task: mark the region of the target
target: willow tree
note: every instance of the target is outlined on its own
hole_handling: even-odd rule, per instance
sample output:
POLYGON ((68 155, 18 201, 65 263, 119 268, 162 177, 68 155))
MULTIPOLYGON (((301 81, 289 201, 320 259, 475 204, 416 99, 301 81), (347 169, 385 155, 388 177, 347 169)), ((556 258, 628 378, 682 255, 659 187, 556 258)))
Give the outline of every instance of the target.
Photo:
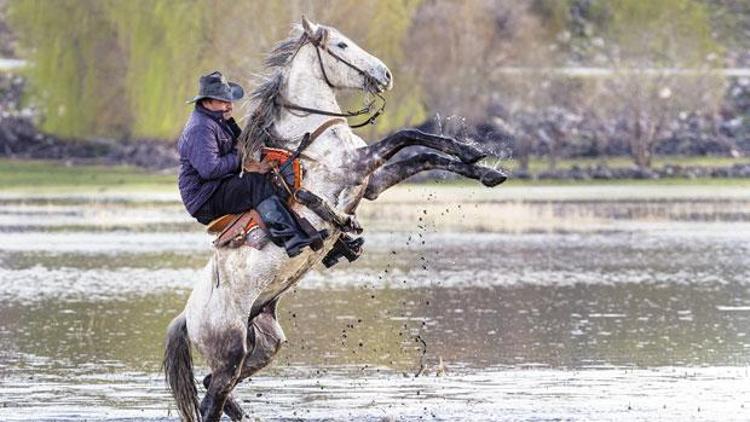
POLYGON ((147 0, 135 0, 123 1, 111 0, 105 3, 109 21, 117 28, 118 45, 127 59, 126 73, 124 83, 127 88, 126 96, 122 99, 127 102, 132 119, 130 135, 140 138, 170 138, 185 119, 184 101, 195 94, 197 86, 196 79, 197 74, 206 72, 216 60, 219 53, 211 47, 215 39, 209 30, 211 26, 210 15, 211 10, 198 1, 172 0, 151 1, 147 0))
POLYGON ((392 99, 387 113, 382 116, 377 132, 383 133, 403 126, 412 125, 423 122, 427 116, 421 87, 407 61, 407 54, 414 54, 410 51, 405 51, 404 45, 412 22, 412 18, 420 3, 416 0, 403 0, 399 1, 376 1, 370 24, 366 26, 368 30, 365 42, 369 49, 379 56, 392 70, 394 74, 394 91, 391 95, 392 99))
POLYGON ((190 109, 184 102, 196 92, 198 75, 217 69, 224 71, 230 78, 241 81, 247 90, 253 87, 252 75, 260 73, 263 54, 277 41, 285 37, 292 23, 298 22, 302 13, 339 28, 391 66, 397 83, 388 112, 379 122, 378 131, 383 132, 421 120, 424 116, 419 90, 405 66, 402 44, 419 0, 379 1, 341 0, 334 9, 325 1, 295 0, 284 2, 209 0, 64 0, 53 2, 42 0, 16 0, 10 4, 9 19, 18 34, 31 65, 28 71, 34 101, 44 113, 43 129, 62 136, 76 138, 105 137, 175 139, 190 109))
POLYGON ((34 96, 43 113, 42 129, 66 137, 85 138, 98 136, 119 138, 132 137, 171 138, 184 116, 177 104, 184 102, 195 89, 195 73, 207 61, 205 45, 211 40, 204 37, 206 25, 206 8, 195 1, 162 0, 157 2, 142 0, 119 1, 115 0, 61 0, 53 3, 42 0, 17 0, 10 4, 9 19, 19 33, 31 65, 28 71, 34 96))
POLYGON ((42 0, 20 0, 10 4, 9 18, 15 29, 22 34, 20 38, 27 50, 33 64, 28 71, 38 103, 44 114, 43 129, 64 136, 76 137, 84 135, 88 136, 127 135, 132 119, 130 113, 124 112, 121 103, 125 98, 126 89, 123 78, 127 65, 127 60, 118 45, 115 29, 108 19, 107 4, 96 0, 62 0, 55 3, 53 8, 49 2, 42 0))

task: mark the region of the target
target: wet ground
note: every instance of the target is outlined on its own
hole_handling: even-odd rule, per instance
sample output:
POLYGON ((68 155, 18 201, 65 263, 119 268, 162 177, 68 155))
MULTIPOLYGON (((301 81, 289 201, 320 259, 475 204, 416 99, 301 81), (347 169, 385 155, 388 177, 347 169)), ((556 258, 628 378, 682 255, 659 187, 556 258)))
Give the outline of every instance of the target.
MULTIPOLYGON (((465 191, 418 188, 401 190, 362 210, 368 243, 366 255, 355 264, 315 270, 280 304, 280 319, 289 340, 273 366, 237 388, 246 411, 264 420, 459 420, 749 420, 750 412, 750 194, 739 189, 707 191, 663 188, 660 192, 597 192, 595 188, 576 188, 567 195, 548 195, 535 188, 493 198, 484 191, 465 191)), ((177 420, 158 370, 165 325, 180 310, 209 255, 208 240, 169 195, 97 196, 0 196, 0 420, 177 420)))

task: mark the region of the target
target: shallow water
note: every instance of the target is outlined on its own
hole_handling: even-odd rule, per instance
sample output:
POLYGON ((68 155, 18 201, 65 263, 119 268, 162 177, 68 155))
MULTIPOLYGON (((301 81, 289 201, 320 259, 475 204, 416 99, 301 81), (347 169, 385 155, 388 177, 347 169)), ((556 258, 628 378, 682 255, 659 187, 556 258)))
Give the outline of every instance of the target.
MULTIPOLYGON (((588 199, 584 201, 515 199, 514 210, 527 210, 522 230, 512 226, 519 213, 503 214, 477 199, 456 204, 429 192, 431 207, 408 215, 412 208, 392 199, 379 208, 367 208, 367 253, 354 264, 314 270, 281 303, 279 318, 289 340, 273 365, 236 390, 247 411, 265 420, 307 419, 436 420, 746 420, 750 418, 750 335, 750 199, 740 194, 714 198, 702 191, 693 202, 681 191, 679 197, 628 199, 627 203, 588 199), (457 214, 459 207, 486 212, 484 229, 457 217, 446 223, 433 210, 446 204, 457 214), (566 221, 564 228, 535 223, 529 216, 551 214, 566 221), (406 214, 394 225, 388 216, 406 214)), ((158 371, 164 331, 169 320, 178 313, 209 255, 208 239, 168 197, 95 201, 90 198, 56 197, 35 199, 5 198, 0 208, 0 420, 177 420, 158 371)), ((196 375, 206 374, 199 360, 196 375)))

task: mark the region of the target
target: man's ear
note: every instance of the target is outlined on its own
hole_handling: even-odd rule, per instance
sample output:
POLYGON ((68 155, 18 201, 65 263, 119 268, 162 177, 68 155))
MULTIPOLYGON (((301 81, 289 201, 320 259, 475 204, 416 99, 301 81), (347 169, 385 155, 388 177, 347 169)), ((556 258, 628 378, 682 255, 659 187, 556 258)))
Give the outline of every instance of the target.
POLYGON ((318 26, 312 23, 303 15, 301 19, 302 21, 302 26, 307 36, 314 39, 318 26))

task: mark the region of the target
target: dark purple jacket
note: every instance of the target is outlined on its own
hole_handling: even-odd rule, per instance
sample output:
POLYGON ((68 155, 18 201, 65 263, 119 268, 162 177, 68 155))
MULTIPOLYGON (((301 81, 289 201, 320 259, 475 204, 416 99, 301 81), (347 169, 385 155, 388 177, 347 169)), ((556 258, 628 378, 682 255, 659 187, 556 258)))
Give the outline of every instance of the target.
POLYGON ((180 193, 184 204, 190 214, 194 215, 216 190, 221 180, 239 172, 240 166, 240 161, 236 148, 236 143, 240 130, 233 119, 225 120, 220 112, 210 111, 197 104, 178 139, 178 149, 180 156, 180 171, 178 181, 180 193))

